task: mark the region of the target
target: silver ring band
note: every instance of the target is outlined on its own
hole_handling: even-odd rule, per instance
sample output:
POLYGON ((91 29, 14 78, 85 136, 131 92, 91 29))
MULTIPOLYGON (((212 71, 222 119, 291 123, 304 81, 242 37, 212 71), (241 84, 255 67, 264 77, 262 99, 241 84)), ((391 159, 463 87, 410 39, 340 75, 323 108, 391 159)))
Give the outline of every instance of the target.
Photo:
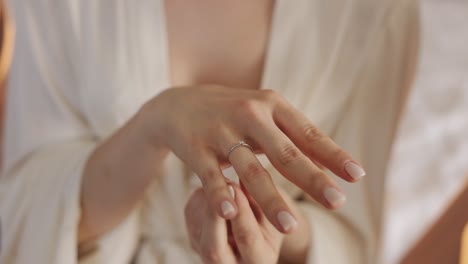
POLYGON ((240 140, 239 142, 232 146, 229 150, 227 154, 227 157, 229 160, 229 156, 236 148, 241 147, 245 147, 249 149, 253 152, 254 152, 253 148, 249 145, 243 140, 240 140))

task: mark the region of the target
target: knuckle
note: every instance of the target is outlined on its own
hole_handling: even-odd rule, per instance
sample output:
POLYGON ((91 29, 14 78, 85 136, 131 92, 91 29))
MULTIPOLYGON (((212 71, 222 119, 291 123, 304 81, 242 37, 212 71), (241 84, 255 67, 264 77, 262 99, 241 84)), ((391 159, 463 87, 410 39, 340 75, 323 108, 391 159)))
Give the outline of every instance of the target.
POLYGON ((181 143, 182 142, 188 146, 190 146, 190 148, 186 148, 182 150, 183 155, 187 157, 189 162, 196 163, 197 159, 197 158, 201 156, 200 153, 205 153, 207 149, 206 146, 205 142, 201 137, 194 135, 190 133, 191 134, 185 135, 180 135, 179 139, 181 143))
POLYGON ((302 153, 301 152, 296 146, 290 144, 283 146, 280 150, 279 157, 279 161, 281 165, 285 166, 289 166, 293 164, 302 157, 302 153))
POLYGON ((305 182, 307 183, 306 190, 313 198, 321 197, 322 193, 322 190, 325 182, 327 182, 327 176, 321 171, 316 170, 318 171, 313 171, 310 175, 309 179, 305 182))
POLYGON ((237 107, 233 108, 238 110, 238 114, 243 118, 249 120, 255 120, 259 119, 260 113, 260 107, 258 103, 254 100, 249 98, 250 99, 242 99, 238 101, 236 106, 237 107))
POLYGON ((320 182, 321 182, 328 177, 322 170, 320 170, 316 169, 318 170, 313 170, 311 173, 311 177, 310 177, 312 181, 316 184, 320 182))
POLYGON ((309 125, 304 128, 304 135, 307 142, 312 143, 317 142, 321 140, 325 137, 323 133, 316 127, 312 125, 309 125))
POLYGON ((200 178, 204 187, 205 188, 206 188, 218 180, 220 176, 219 173, 219 169, 215 168, 206 168, 203 172, 200 178))
POLYGON ((340 163, 341 163, 345 160, 350 159, 350 158, 347 152, 339 147, 337 146, 332 149, 331 152, 332 157, 340 163))
POLYGON ((309 182, 308 180, 309 187, 312 191, 317 192, 319 191, 321 184, 323 175, 321 173, 317 172, 313 172, 310 177, 309 182))
POLYGON ((193 149, 201 149, 203 145, 203 140, 199 137, 195 135, 190 133, 191 134, 186 135, 186 140, 185 140, 192 148, 193 149))
POLYGON ((227 133, 228 129, 227 125, 225 122, 217 121, 213 121, 215 122, 210 122, 207 127, 207 131, 211 132, 210 135, 214 130, 216 133, 217 134, 223 134, 227 133))
POLYGON ((271 89, 263 89, 265 90, 260 90, 259 92, 261 100, 267 102, 275 102, 282 98, 281 97, 277 92, 271 89))
POLYGON ((257 238, 255 234, 254 233, 247 230, 239 229, 241 230, 236 230, 236 238, 235 236, 236 243, 238 243, 240 245, 249 246, 254 245, 257 238))
POLYGON ((237 106, 240 107, 238 108, 247 112, 254 112, 257 108, 257 101, 251 98, 242 98, 237 101, 237 106))
POLYGON ((251 162, 249 163, 248 163, 245 170, 243 174, 245 182, 248 183, 254 182, 266 173, 267 173, 264 167, 258 162, 251 162))

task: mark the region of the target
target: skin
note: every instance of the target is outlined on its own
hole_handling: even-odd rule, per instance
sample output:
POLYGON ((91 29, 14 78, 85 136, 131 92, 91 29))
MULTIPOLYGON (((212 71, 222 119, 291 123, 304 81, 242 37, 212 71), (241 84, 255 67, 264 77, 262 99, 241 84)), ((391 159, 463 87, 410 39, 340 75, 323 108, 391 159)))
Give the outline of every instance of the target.
POLYGON ((459 262, 462 248, 461 241, 463 228, 468 224, 468 212, 467 208, 468 200, 468 181, 465 181, 464 187, 447 208, 445 212, 422 237, 419 242, 415 244, 401 260, 401 264, 416 264, 457 263, 459 262))
POLYGON ((284 235, 276 230, 266 219, 258 205, 252 200, 249 201, 247 197, 239 187, 232 184, 235 191, 235 199, 239 211, 238 215, 228 222, 228 223, 215 212, 210 206, 207 198, 203 189, 196 190, 189 200, 185 209, 186 223, 192 247, 201 257, 204 263, 224 263, 228 264, 241 263, 275 263, 278 261, 280 250, 284 235))
POLYGON ((192 194, 185 208, 185 214, 186 224, 192 247, 201 257, 205 263, 304 263, 307 256, 308 242, 307 238, 300 238, 301 234, 308 233, 307 225, 301 224, 306 221, 292 199, 282 191, 280 194, 297 214, 301 223, 299 227, 304 229, 289 235, 284 235, 276 230, 266 218, 259 206, 246 190, 233 183, 228 183, 234 188, 235 198, 240 213, 230 221, 226 221, 213 211, 203 190, 199 189, 192 194), (293 251, 285 248, 285 242, 297 250, 293 251))
MULTIPOLYGON (((83 200, 83 212, 86 216, 82 218, 79 231, 81 241, 85 241, 90 238, 96 237, 110 229, 121 220, 141 197, 140 193, 151 179, 151 175, 156 171, 164 158, 167 151, 162 148, 151 148, 141 140, 134 139, 138 134, 132 127, 136 122, 137 116, 128 124, 100 146, 95 152, 88 163, 88 167, 84 177, 86 181, 82 192, 83 200), (95 206, 99 209, 99 204, 112 206, 108 214, 102 217, 99 211, 90 210, 89 205, 95 202, 100 202, 95 206), (129 166, 118 166, 130 174, 116 173, 113 169, 118 160, 124 162, 129 166), (138 159, 119 154, 123 147, 127 147, 125 153, 138 153, 138 159), (107 197, 97 195, 101 191, 110 191, 111 196, 107 197), (127 182, 129 186, 128 192, 121 191, 127 182), (141 148, 129 147, 134 143, 139 143, 141 148), (115 201, 122 201, 121 208, 115 205, 115 201), (137 176, 130 180, 128 175, 137 176), (120 199, 120 195, 125 193, 124 197, 120 199), (102 169, 107 172, 101 174, 102 169), (115 219, 109 223, 105 221, 115 219), (86 221, 93 221, 92 225, 86 221), (95 180, 89 180, 91 176, 95 180), (121 180, 117 183, 113 180, 121 180)), ((195 78, 190 75, 191 69, 181 73, 174 69, 184 60, 182 56, 176 58, 178 48, 171 48, 171 65, 176 65, 171 68, 172 82, 179 85, 189 83, 202 83, 208 79, 214 82, 229 84, 233 87, 255 89, 260 80, 263 55, 267 34, 253 34, 254 39, 253 43, 259 44, 257 49, 246 49, 242 52, 251 51, 248 55, 243 57, 253 58, 250 63, 242 65, 242 67, 249 66, 247 71, 238 71, 238 75, 224 77, 217 81, 212 76, 200 74, 196 76, 209 76, 209 78, 195 78), (236 84, 240 79, 242 84, 236 84)), ((426 252, 441 252, 433 250, 441 246, 435 245, 430 241, 453 241, 455 245, 460 233, 457 225, 444 225, 462 219, 458 215, 462 212, 466 212, 465 208, 457 205, 466 204, 466 198, 468 192, 465 187, 465 190, 456 202, 452 205, 431 230, 408 254, 402 263, 440 263, 437 258, 429 256, 426 252), (451 239, 432 239, 441 234, 451 239), (452 231, 444 232, 448 229, 452 231)), ((283 246, 293 244, 293 241, 308 241, 304 239, 292 239, 296 234, 304 232, 296 232, 283 238, 283 246), (290 238, 291 242, 286 241, 290 238)), ((454 253, 458 247, 445 247, 447 254, 442 259, 455 259, 458 254, 454 253)), ((181 1, 173 0, 171 2, 180 6, 184 6, 189 9, 190 4, 196 1, 186 1, 181 5, 181 1)), ((265 28, 265 20, 260 19, 263 24, 256 21, 255 25, 261 28, 265 28)), ((252 3, 262 5, 265 1, 251 1, 252 3)), ((200 7, 208 1, 197 1, 200 7)), ((7 35, 3 40, 7 41, 13 38, 7 35)), ((306 225, 306 221, 304 224, 299 224, 299 230, 306 225)), ((412 76, 414 67, 408 73, 412 76)), ((294 204, 290 204, 291 209, 295 209, 294 204)), ((271 3, 268 8, 262 10, 271 10, 271 3)), ((249 17, 264 18, 258 15, 249 17)), ((414 61, 417 56, 410 56, 414 61)), ((207 203, 206 196, 202 203, 207 203)), ((219 27, 227 25, 218 23, 219 27)), ((214 71, 210 70, 203 73, 210 73, 214 71)), ((290 263, 301 263, 296 260, 290 263)), ((7 57, 10 52, 3 53, 7 57)), ((169 30, 170 35, 175 30, 169 30)), ((283 197, 288 203, 288 197, 283 197)), ((175 17, 171 15, 168 20, 175 17)), ((170 28, 174 23, 169 23, 170 28)), ((192 221, 192 216, 187 218, 192 221)), ((206 57, 201 61, 206 61, 206 57)), ((192 199, 188 202, 193 203, 192 199)))
POLYGON ((262 209, 267 219, 281 232, 286 232, 277 220, 277 213, 281 211, 289 212, 293 217, 297 218, 278 191, 269 174, 261 165, 254 154, 246 148, 239 148, 226 159, 226 152, 232 144, 240 138, 248 138, 258 153, 265 153, 272 163, 284 176, 297 185, 325 207, 335 209, 324 198, 323 189, 330 187, 339 189, 335 182, 313 163, 310 157, 322 164, 339 176, 348 181, 354 180, 344 171, 344 164, 353 158, 318 129, 299 111, 290 105, 275 92, 267 90, 239 90, 213 85, 194 87, 182 87, 167 90, 148 102, 130 121, 113 136, 96 149, 90 158, 84 172, 82 194, 82 215, 80 227, 80 241, 94 238, 110 230, 123 220, 142 198, 144 191, 160 167, 168 150, 172 151, 197 173, 203 184, 204 190, 213 209, 224 219, 233 219, 237 215, 238 209, 229 192, 221 168, 230 164, 235 168, 245 187, 262 209), (234 205, 235 211, 228 215, 223 215, 220 204, 226 200, 234 205), (174 108, 176 102, 180 107, 174 108))
MULTIPOLYGON (((342 204, 332 206, 325 198, 323 193, 326 188, 333 188, 342 193, 333 180, 327 176, 317 164, 321 164, 346 181, 355 181, 344 169, 345 162, 351 161, 358 164, 353 158, 317 128, 300 112, 274 91, 268 90, 259 90, 269 32, 273 2, 265 0, 259 1, 188 1, 166 1, 167 26, 170 52, 169 56, 172 87, 150 100, 121 129, 97 147, 90 157, 84 171, 81 196, 82 210, 79 228, 79 244, 95 239, 116 227, 135 207, 142 199, 146 189, 160 170, 167 154, 171 151, 187 164, 201 179, 206 200, 212 211, 225 220, 233 220, 240 215, 239 206, 229 193, 227 184, 221 172, 222 168, 233 165, 246 189, 271 224, 281 233, 290 233, 298 229, 307 228, 307 221, 301 221, 300 212, 282 196, 269 175, 251 151, 246 148, 239 148, 227 157, 228 149, 242 138, 254 147, 255 153, 264 153, 279 172, 328 209, 335 209, 342 204), (280 211, 288 212, 299 224, 287 230, 282 227, 277 217, 280 211), (235 209, 228 214, 222 214, 222 202, 229 202, 235 209)), ((296 245, 287 235, 282 246, 289 252, 299 252, 304 245, 296 245)), ((306 236, 302 241, 309 241, 306 236)))

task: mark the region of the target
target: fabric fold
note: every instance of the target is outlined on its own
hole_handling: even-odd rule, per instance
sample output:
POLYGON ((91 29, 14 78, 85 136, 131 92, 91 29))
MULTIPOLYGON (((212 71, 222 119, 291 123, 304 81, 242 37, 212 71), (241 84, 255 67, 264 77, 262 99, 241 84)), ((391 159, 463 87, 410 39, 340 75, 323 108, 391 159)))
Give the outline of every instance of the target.
POLYGON ((311 225, 311 244, 307 262, 308 264, 323 263, 367 263, 363 240, 359 232, 355 230, 338 216, 325 211, 325 210, 309 203, 301 203, 300 207, 311 225))
POLYGON ((58 263, 71 264, 77 262, 77 228, 80 215, 80 198, 81 175, 89 154, 94 149, 95 145, 93 141, 84 141, 80 142, 65 143, 58 146, 48 147, 34 153, 19 167, 11 171, 7 178, 0 183, 0 218, 3 226, 2 241, 2 248, 0 254, 0 263, 13 263, 17 264, 38 263, 58 263))

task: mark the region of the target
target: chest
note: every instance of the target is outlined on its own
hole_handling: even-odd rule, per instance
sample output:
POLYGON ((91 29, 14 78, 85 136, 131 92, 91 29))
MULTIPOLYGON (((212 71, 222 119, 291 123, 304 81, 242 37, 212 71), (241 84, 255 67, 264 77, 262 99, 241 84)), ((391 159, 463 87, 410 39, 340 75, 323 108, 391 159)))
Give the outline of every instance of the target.
POLYGON ((169 73, 171 84, 175 86, 183 85, 215 83, 238 88, 249 88, 254 89, 260 87, 269 37, 273 4, 272 0, 247 1, 207 0, 196 1, 166 0, 164 5, 168 40, 169 60, 169 73))
MULTIPOLYGON (((344 105, 357 67, 355 63, 363 58, 361 48, 368 37, 357 34, 355 28, 372 23, 353 22, 336 9, 326 6, 319 6, 315 1, 301 0, 292 4, 288 1, 259 0, 253 1, 204 0, 194 1, 170 0, 143 0, 127 1, 101 0, 86 2, 82 9, 81 33, 82 39, 79 60, 76 64, 79 69, 80 89, 69 95, 98 138, 104 138, 134 115, 144 103, 169 87, 190 84, 213 83, 239 88, 264 88, 275 89, 297 108, 309 113, 309 117, 322 128, 333 127, 334 116, 340 113, 338 107, 344 105), (344 46, 342 40, 347 40, 344 46)), ((320 4, 331 5, 327 1, 320 4)))

